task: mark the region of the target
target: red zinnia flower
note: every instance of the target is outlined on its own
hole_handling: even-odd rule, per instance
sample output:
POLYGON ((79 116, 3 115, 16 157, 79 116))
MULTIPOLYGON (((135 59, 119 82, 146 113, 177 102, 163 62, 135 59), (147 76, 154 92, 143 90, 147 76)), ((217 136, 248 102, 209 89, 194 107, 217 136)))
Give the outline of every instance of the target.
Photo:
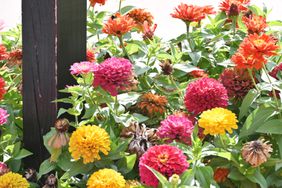
POLYGON ((2 60, 6 60, 8 56, 7 57, 6 47, 4 45, 0 44, 0 62, 2 60))
POLYGON ((230 172, 228 168, 224 168, 220 167, 221 168, 217 168, 214 173, 214 179, 217 183, 221 183, 225 181, 226 181, 227 177, 229 173, 230 172))
POLYGON ((168 178, 175 174, 179 175, 183 173, 189 166, 188 162, 186 157, 181 150, 176 147, 167 145, 160 145, 158 146, 154 146, 149 148, 145 154, 140 158, 139 163, 139 172, 141 180, 145 185, 150 186, 157 187, 159 182, 157 178, 155 176, 146 166, 148 166, 156 170, 168 178))
POLYGON ((90 62, 95 62, 96 61, 95 56, 94 50, 88 49, 87 50, 87 55, 86 53, 87 59, 87 61, 90 62))
POLYGON ((0 100, 2 100, 6 92, 5 87, 5 82, 3 78, 0 78, 0 100))
POLYGON ((202 78, 190 83, 188 86, 186 90, 186 94, 184 99, 185 105, 187 109, 189 112, 193 112, 194 114, 198 114, 206 110, 211 109, 217 107, 226 107, 228 104, 228 100, 227 91, 225 87, 218 81, 214 79, 210 78, 202 78))
POLYGON ((96 3, 102 5, 104 5, 106 1, 107 0, 88 0, 90 1, 90 5, 93 7, 94 7, 96 3))
POLYGON ((250 1, 251 0, 223 0, 220 4, 220 10, 226 12, 227 15, 230 16, 235 16, 239 15, 240 12, 243 12, 248 10, 247 6, 249 5, 250 1))
POLYGON ((206 73, 205 72, 205 71, 201 69, 199 70, 194 70, 189 73, 189 75, 190 75, 194 78, 195 78, 209 77, 210 76, 206 73))
POLYGON ((104 26, 102 30, 103 32, 107 34, 116 36, 120 37, 130 31, 136 25, 134 20, 130 17, 127 15, 121 15, 118 13, 114 16, 112 16, 104 26))
POLYGON ((282 63, 278 64, 269 74, 271 76, 277 79, 278 79, 277 75, 279 71, 280 72, 282 73, 282 63))
POLYGON ((151 26, 153 23, 153 17, 151 13, 146 11, 143 9, 137 8, 139 9, 134 9, 130 11, 127 15, 135 21, 137 29, 140 31, 143 31, 143 25, 146 21, 149 26, 151 26))
POLYGON ((243 22, 246 26, 248 30, 248 33, 251 34, 256 33, 258 34, 265 31, 263 30, 267 27, 266 18, 265 18, 262 16, 250 15, 252 16, 248 17, 244 16, 242 19, 243 22))
POLYGON ((176 9, 175 7, 175 12, 170 15, 174 18, 177 18, 182 20, 185 22, 198 22, 205 18, 206 16, 206 14, 211 14, 216 13, 212 10, 214 9, 210 6, 204 6, 204 7, 193 5, 189 5, 181 3, 176 9))

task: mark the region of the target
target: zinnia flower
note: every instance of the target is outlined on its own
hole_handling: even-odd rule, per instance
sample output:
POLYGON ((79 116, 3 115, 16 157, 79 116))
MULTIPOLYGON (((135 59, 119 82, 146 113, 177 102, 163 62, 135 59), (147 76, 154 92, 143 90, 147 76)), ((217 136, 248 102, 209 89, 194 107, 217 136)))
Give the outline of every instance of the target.
POLYGON ((251 34, 255 33, 260 34, 260 33, 265 31, 263 30, 267 27, 266 18, 262 16, 258 16, 253 14, 249 17, 243 16, 242 20, 243 22, 246 26, 248 30, 248 33, 251 34))
POLYGON ((30 186, 27 180, 20 175, 21 174, 9 172, 1 176, 0 177, 0 188, 29 188, 30 186))
POLYGON ((186 90, 186 94, 184 99, 185 105, 189 112, 191 112, 195 114, 198 114, 206 110, 211 109, 217 107, 226 107, 228 104, 228 100, 227 91, 223 85, 221 83, 214 79, 210 78, 202 78, 190 83, 187 88, 186 90))
POLYGON ((44 184, 43 188, 56 188, 57 187, 57 183, 58 181, 55 175, 54 174, 50 174, 47 178, 45 182, 45 186, 44 184))
POLYGON ((11 51, 8 55, 8 63, 11 65, 21 65, 22 63, 23 54, 22 53, 22 49, 18 49, 11 51))
POLYGON ((160 126, 158 129, 157 134, 159 137, 165 139, 169 143, 173 141, 174 140, 190 145, 191 145, 191 136, 193 132, 194 126, 190 120, 186 117, 185 116, 173 115, 169 115, 165 120, 161 121, 160 126))
POLYGON ((118 93, 118 91, 127 91, 135 88, 137 83, 135 79, 135 74, 134 74, 132 65, 129 60, 123 58, 119 58, 113 57, 114 58, 109 58, 99 65, 97 69, 94 73, 94 81, 93 86, 95 87, 100 86, 105 90, 109 92, 112 96, 116 96, 118 93))
POLYGON ((165 60, 161 62, 160 66, 162 70, 162 73, 165 75, 171 75, 173 71, 173 67, 170 61, 171 60, 165 60))
POLYGON ((3 162, 0 162, 0 176, 1 176, 9 172, 10 170, 8 166, 3 162))
POLYGON ((86 74, 94 72, 97 68, 98 65, 94 63, 86 61, 78 63, 75 63, 73 64, 70 69, 72 75, 77 75, 75 76, 79 75, 86 74))
POLYGON ((204 128, 204 133, 205 135, 209 134, 212 135, 216 135, 220 134, 221 135, 225 134, 225 131, 229 131, 227 132, 232 133, 232 129, 236 129, 238 128, 237 123, 238 121, 236 115, 229 110, 222 108, 213 108, 213 109, 205 111, 201 114, 198 123, 200 127, 204 128))
POLYGON ((190 5, 182 3, 176 8, 175 7, 175 12, 170 15, 173 16, 171 17, 180 19, 185 22, 198 22, 205 18, 207 14, 211 14, 216 13, 212 10, 214 9, 210 6, 205 6, 203 7, 195 5, 190 5))
POLYGON ((254 167, 260 166, 260 165, 268 160, 269 157, 270 159, 271 154, 270 154, 273 150, 271 146, 273 145, 267 143, 269 142, 267 140, 265 143, 264 139, 260 139, 258 140, 245 143, 242 149, 242 155, 243 159, 254 167))
POLYGON ((8 56, 6 51, 6 47, 4 45, 0 44, 0 62, 2 60, 6 60, 8 56))
POLYGON ((136 105, 137 109, 143 114, 149 117, 153 117, 158 115, 162 115, 165 113, 167 104, 168 102, 166 97, 150 93, 145 93, 139 97, 139 100, 136 105))
POLYGON ((226 12, 227 15, 230 16, 235 16, 239 15, 240 12, 244 12, 248 10, 247 6, 249 5, 250 1, 251 0, 223 0, 220 4, 220 10, 226 12))
POLYGON ((116 36, 120 37, 128 32, 133 29, 134 26, 135 28, 135 22, 132 18, 127 15, 120 15, 118 12, 116 15, 110 18, 104 26, 102 30, 103 32, 107 34, 116 36))
POLYGON ((69 127, 69 121, 67 119, 63 118, 64 119, 60 119, 56 120, 55 125, 56 133, 49 139, 48 144, 48 145, 53 148, 58 149, 62 148, 62 147, 67 145, 69 141, 69 136, 67 132, 69 127))
POLYGON ((238 68, 251 68, 260 69, 264 66, 262 65, 267 63, 266 57, 272 56, 277 54, 276 51, 279 47, 280 46, 276 45, 276 41, 272 37, 265 34, 260 35, 256 34, 250 34, 249 36, 245 38, 241 44, 240 43, 239 50, 232 56, 231 60, 235 63, 238 68))
POLYGON ((71 156, 76 160, 80 160, 78 159, 83 158, 83 163, 85 164, 98 160, 102 159, 101 158, 99 154, 101 152, 105 155, 107 155, 110 150, 110 138, 107 132, 103 129, 97 126, 93 126, 89 125, 87 126, 83 126, 79 127, 72 133, 69 144, 69 150, 71 154, 71 156))
POLYGON ((220 167, 221 168, 217 168, 214 173, 214 179, 217 183, 221 183, 225 182, 229 173, 230 172, 228 168, 224 168, 220 167))
POLYGON ((4 79, 0 77, 0 99, 1 101, 4 97, 4 96, 6 93, 5 84, 6 86, 4 79))
POLYGON ((200 69, 201 70, 194 70, 189 73, 189 75, 193 77, 194 78, 198 78, 209 77, 209 76, 204 70, 200 69))
POLYGON ((231 98, 239 99, 239 100, 243 99, 250 89, 254 88, 254 85, 249 74, 247 70, 243 69, 230 68, 226 68, 222 73, 220 76, 219 80, 224 86, 227 89, 228 95, 231 98))
POLYGON ((6 124, 7 123, 7 119, 9 116, 9 115, 6 110, 5 110, 1 108, 0 109, 0 125, 6 124))
POLYGON ((126 184, 126 182, 123 176, 118 172, 112 169, 101 169, 101 170, 94 172, 91 176, 87 182, 87 188, 124 188, 126 184))
POLYGON ((276 66, 274 68, 269 74, 271 76, 276 79, 278 79, 278 77, 277 76, 279 72, 282 73, 282 63, 281 63, 276 66))
POLYGON ((90 5, 93 7, 97 4, 104 5, 106 1, 107 0, 88 0, 90 1, 90 5))
POLYGON ((149 26, 151 26, 153 23, 153 17, 151 13, 144 10, 144 9, 137 8, 132 10, 127 14, 127 15, 135 21, 137 29, 142 32, 143 32, 143 25, 146 21, 149 26))
POLYGON ((86 53, 87 60, 88 62, 92 62, 92 63, 96 61, 95 56, 95 54, 93 50, 89 49, 87 49, 87 55, 86 53))
POLYGON ((188 162, 186 157, 181 150, 176 147, 167 145, 161 145, 157 146, 150 147, 149 150, 140 158, 139 163, 139 172, 141 180, 145 185, 150 186, 157 187, 159 182, 155 175, 145 166, 149 166, 168 178, 172 176, 174 174, 181 175, 189 166, 188 162))
POLYGON ((152 40, 154 36, 154 33, 157 27, 157 24, 155 24, 151 26, 149 25, 147 21, 145 21, 143 25, 143 39, 146 40, 152 40))

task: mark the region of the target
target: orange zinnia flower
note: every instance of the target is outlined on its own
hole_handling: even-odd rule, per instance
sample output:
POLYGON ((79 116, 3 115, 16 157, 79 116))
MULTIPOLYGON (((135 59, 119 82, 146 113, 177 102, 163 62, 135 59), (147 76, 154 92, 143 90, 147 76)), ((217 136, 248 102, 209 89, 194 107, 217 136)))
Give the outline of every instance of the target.
POLYGON ((262 16, 252 15, 249 17, 244 16, 242 19, 243 22, 246 26, 248 30, 248 33, 251 34, 256 33, 258 34, 264 31, 264 30, 267 26, 266 22, 266 18, 265 18, 262 16))
POLYGON ((212 10, 214 9, 210 6, 204 6, 204 7, 193 5, 189 5, 181 3, 176 9, 175 7, 175 12, 170 15, 174 18, 177 18, 182 20, 185 22, 198 22, 205 18, 206 16, 206 14, 211 14, 216 13, 212 10))
POLYGON ((120 37, 130 31, 135 25, 135 21, 127 15, 121 15, 118 13, 114 16, 112 16, 104 26, 102 30, 103 32, 107 34, 116 36, 120 37))
POLYGON ((127 15, 135 21, 137 29, 140 31, 143 31, 143 25, 146 21, 150 27, 153 23, 153 17, 151 13, 144 10, 145 9, 141 9, 137 8, 139 9, 134 9, 130 11, 127 15))
POLYGON ((227 177, 229 173, 229 169, 225 168, 220 168, 222 167, 218 168, 217 168, 214 173, 214 179, 217 183, 221 183, 225 181, 226 181, 227 177))
POLYGON ((99 4, 101 5, 104 5, 106 0, 88 0, 90 1, 90 4, 93 8, 97 2, 99 4))
POLYGON ((243 12, 248 10, 247 6, 250 2, 250 0, 223 0, 220 4, 220 10, 226 12, 227 15, 230 16, 235 16, 239 15, 240 12, 243 12))
POLYGON ((91 62, 95 62, 96 61, 95 56, 94 50, 90 49, 87 49, 87 55, 86 53, 87 61, 91 62))
POLYGON ((153 117, 157 115, 162 115, 165 113, 167 102, 168 104, 167 98, 164 96, 157 95, 150 93, 146 93, 141 96, 140 95, 139 101, 136 106, 143 114, 148 116, 149 117, 153 117))

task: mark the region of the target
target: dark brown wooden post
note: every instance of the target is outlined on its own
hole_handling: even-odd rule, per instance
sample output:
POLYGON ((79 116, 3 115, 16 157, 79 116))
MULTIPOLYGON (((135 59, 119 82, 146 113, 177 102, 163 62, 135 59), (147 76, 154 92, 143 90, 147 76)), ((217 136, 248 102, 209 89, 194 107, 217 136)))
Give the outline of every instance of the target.
POLYGON ((47 158, 48 154, 43 144, 42 136, 48 132, 55 121, 58 108, 57 104, 50 102, 59 97, 58 90, 63 88, 67 85, 73 85, 73 79, 69 73, 69 68, 72 63, 86 59, 86 0, 22 0, 23 47, 23 107, 24 129, 24 147, 34 154, 26 160, 26 166, 38 168, 41 162, 47 158))

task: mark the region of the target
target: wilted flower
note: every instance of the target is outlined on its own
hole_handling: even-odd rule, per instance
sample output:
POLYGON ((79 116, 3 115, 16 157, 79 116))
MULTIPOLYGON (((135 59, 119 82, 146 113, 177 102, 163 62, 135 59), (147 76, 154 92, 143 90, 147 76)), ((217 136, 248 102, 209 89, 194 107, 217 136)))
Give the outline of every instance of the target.
POLYGON ((230 68, 226 68, 222 73, 220 76, 219 80, 224 86, 227 89, 228 95, 231 98, 239 99, 239 100, 243 99, 250 89, 254 88, 254 85, 250 76, 247 70, 243 69, 230 68))
POLYGON ((164 75, 171 75, 173 71, 173 67, 170 61, 171 60, 164 60, 160 65, 161 68, 164 75))
POLYGON ((251 34, 255 33, 260 34, 260 33, 265 31, 263 30, 267 27, 266 18, 262 16, 258 16, 253 14, 252 15, 248 17, 244 16, 242 18, 243 23, 245 24, 248 30, 248 33, 251 34))
POLYGON ((64 118, 65 119, 60 119, 56 120, 55 125, 56 133, 49 139, 48 144, 51 148, 58 149, 59 149, 67 145, 69 141, 69 136, 67 132, 69 127, 69 122, 68 120, 64 118))
POLYGON ((97 69, 94 73, 94 79, 93 86, 95 87, 100 86, 105 90, 109 92, 112 96, 116 96, 118 93, 118 91, 128 91, 133 89, 136 87, 137 83, 133 69, 132 65, 129 60, 123 58, 119 58, 113 57, 114 58, 109 58, 99 65, 97 69))
POLYGON ((165 120, 161 121, 160 126, 158 129, 157 134, 159 137, 164 139, 169 142, 171 142, 174 140, 190 145, 191 143, 191 137, 194 127, 194 126, 190 120, 186 117, 185 116, 173 115, 169 115, 165 120))
POLYGON ((86 57, 88 62, 92 62, 93 63, 96 61, 95 56, 94 50, 90 49, 87 49, 87 52, 86 57))
POLYGON ((37 173, 35 169, 29 168, 26 170, 25 171, 24 176, 28 181, 35 182, 37 181, 37 173))
POLYGON ((200 127, 204 128, 204 133, 205 135, 209 134, 212 135, 216 135, 220 134, 221 135, 225 134, 225 131, 229 131, 227 132, 231 133, 233 132, 232 129, 236 129, 238 128, 237 123, 238 121, 236 115, 229 110, 222 108, 213 108, 213 109, 205 111, 200 115, 200 118, 198 122, 199 126, 200 127))
POLYGON ((282 73, 282 63, 279 63, 278 65, 274 67, 274 69, 268 74, 271 76, 276 79, 278 79, 277 75, 278 75, 279 72, 282 73))
POLYGON ((218 183, 220 183, 225 182, 228 176, 229 172, 230 172, 228 168, 227 168, 219 167, 221 168, 217 168, 214 173, 214 180, 218 183))
POLYGON ((1 176, 9 172, 10 170, 8 166, 3 162, 0 162, 0 176, 1 176))
POLYGON ((141 186, 141 183, 137 180, 128 180, 127 179, 125 188, 135 188, 136 186, 136 188, 141 186))
POLYGON ((243 159, 254 167, 260 166, 262 164, 268 160, 269 157, 270 159, 271 154, 270 154, 273 150, 271 146, 273 145, 267 143, 269 142, 267 140, 265 143, 264 139, 260 139, 258 140, 252 141, 245 143, 242 149, 242 155, 243 159))
POLYGON ((228 100, 227 91, 223 85, 221 83, 214 79, 210 78, 202 78, 190 83, 187 88, 186 90, 186 94, 184 99, 185 105, 189 112, 191 112, 195 114, 198 114, 206 110, 211 109, 217 107, 226 107, 228 104, 228 100))
POLYGON ((22 63, 23 54, 22 53, 22 49, 18 49, 11 51, 8 55, 8 63, 11 65, 21 65, 22 63))
POLYGON ((139 163, 139 173, 141 180, 145 185, 150 186, 157 187, 159 182, 157 178, 155 176, 147 167, 148 166, 156 170, 166 177, 168 178, 172 176, 174 174, 181 175, 189 166, 188 162, 186 157, 181 150, 176 147, 167 145, 161 145, 157 146, 150 147, 149 150, 140 158, 139 163))
POLYGON ((20 175, 21 174, 10 172, 8 172, 1 176, 0 177, 0 188, 29 188, 30 186, 27 180, 20 175))
POLYGON ((116 36, 120 37, 128 32, 133 29, 134 26, 135 28, 135 22, 132 18, 127 15, 121 15, 118 13, 114 16, 112 16, 104 26, 102 30, 103 32, 107 34, 116 36))
POLYGON ((70 70, 72 75, 77 75, 75 76, 79 75, 86 74, 94 72, 97 68, 98 65, 94 63, 86 61, 78 63, 76 63, 72 64, 70 70))
POLYGON ((45 182, 45 186, 44 184, 43 188, 57 188, 57 179, 55 175, 54 174, 50 174, 47 178, 45 182))
POLYGON ((97 126, 93 126, 89 125, 87 126, 83 126, 79 127, 72 133, 69 144, 69 151, 71 155, 75 160, 79 160, 81 158, 83 159, 83 163, 85 164, 93 162, 101 159, 100 154, 100 152, 104 154, 104 155, 108 155, 109 152, 111 148, 110 147, 110 138, 108 133, 103 129, 97 126))
POLYGON ((126 184, 126 182, 123 176, 118 172, 112 169, 106 169, 106 168, 95 172, 92 174, 87 182, 87 188, 124 188, 126 184))
POLYGON ((127 15, 135 21, 137 29, 142 32, 143 32, 143 25, 146 21, 149 26, 151 26, 153 23, 153 17, 151 13, 146 11, 145 10, 140 8, 136 8, 136 9, 131 10, 127 15))
POLYGON ((91 6, 93 7, 97 4, 104 5, 106 1, 107 0, 89 0, 91 6))
POLYGON ((4 45, 0 44, 0 62, 2 60, 6 60, 8 57, 7 50, 6 52, 6 47, 4 45))
POLYGON ((158 115, 162 115, 165 113, 167 104, 168 102, 166 97, 150 93, 145 93, 139 97, 139 99, 136 105, 137 109, 143 114, 149 117, 153 117, 158 115))
POLYGON ((0 77, 0 99, 1 101, 4 97, 4 96, 6 93, 5 84, 6 86, 4 79, 0 77))
POLYGON ((126 138, 132 138, 130 142, 128 147, 128 151, 131 153, 136 153, 138 157, 141 157, 151 146, 155 145, 158 140, 158 136, 156 135, 156 131, 158 130, 151 128, 152 129, 146 128, 147 127, 143 124, 140 125, 136 122, 132 122, 129 127, 124 127, 120 135, 120 136, 126 138))
POLYGON ((9 115, 6 110, 5 110, 2 108, 0 108, 0 125, 3 125, 7 123, 7 119, 9 116, 9 115))
POLYGON ((176 18, 180 19, 185 22, 198 22, 205 18, 207 14, 211 14, 216 13, 212 10, 214 9, 210 6, 205 6, 203 7, 195 5, 190 5, 182 3, 175 9, 175 11, 170 15, 174 18, 176 18))
POLYGON ((247 6, 249 5, 250 1, 251 0, 223 0, 220 4, 220 10, 225 12, 228 16, 238 16, 240 12, 244 12, 248 10, 247 6))
POLYGON ((201 70, 194 70, 189 73, 189 75, 193 77, 194 78, 198 78, 209 77, 209 76, 204 70, 200 69, 201 70))
POLYGON ((152 40, 154 36, 154 33, 157 27, 157 24, 152 25, 152 26, 147 23, 149 22, 145 21, 143 25, 143 39, 146 40, 152 40))

